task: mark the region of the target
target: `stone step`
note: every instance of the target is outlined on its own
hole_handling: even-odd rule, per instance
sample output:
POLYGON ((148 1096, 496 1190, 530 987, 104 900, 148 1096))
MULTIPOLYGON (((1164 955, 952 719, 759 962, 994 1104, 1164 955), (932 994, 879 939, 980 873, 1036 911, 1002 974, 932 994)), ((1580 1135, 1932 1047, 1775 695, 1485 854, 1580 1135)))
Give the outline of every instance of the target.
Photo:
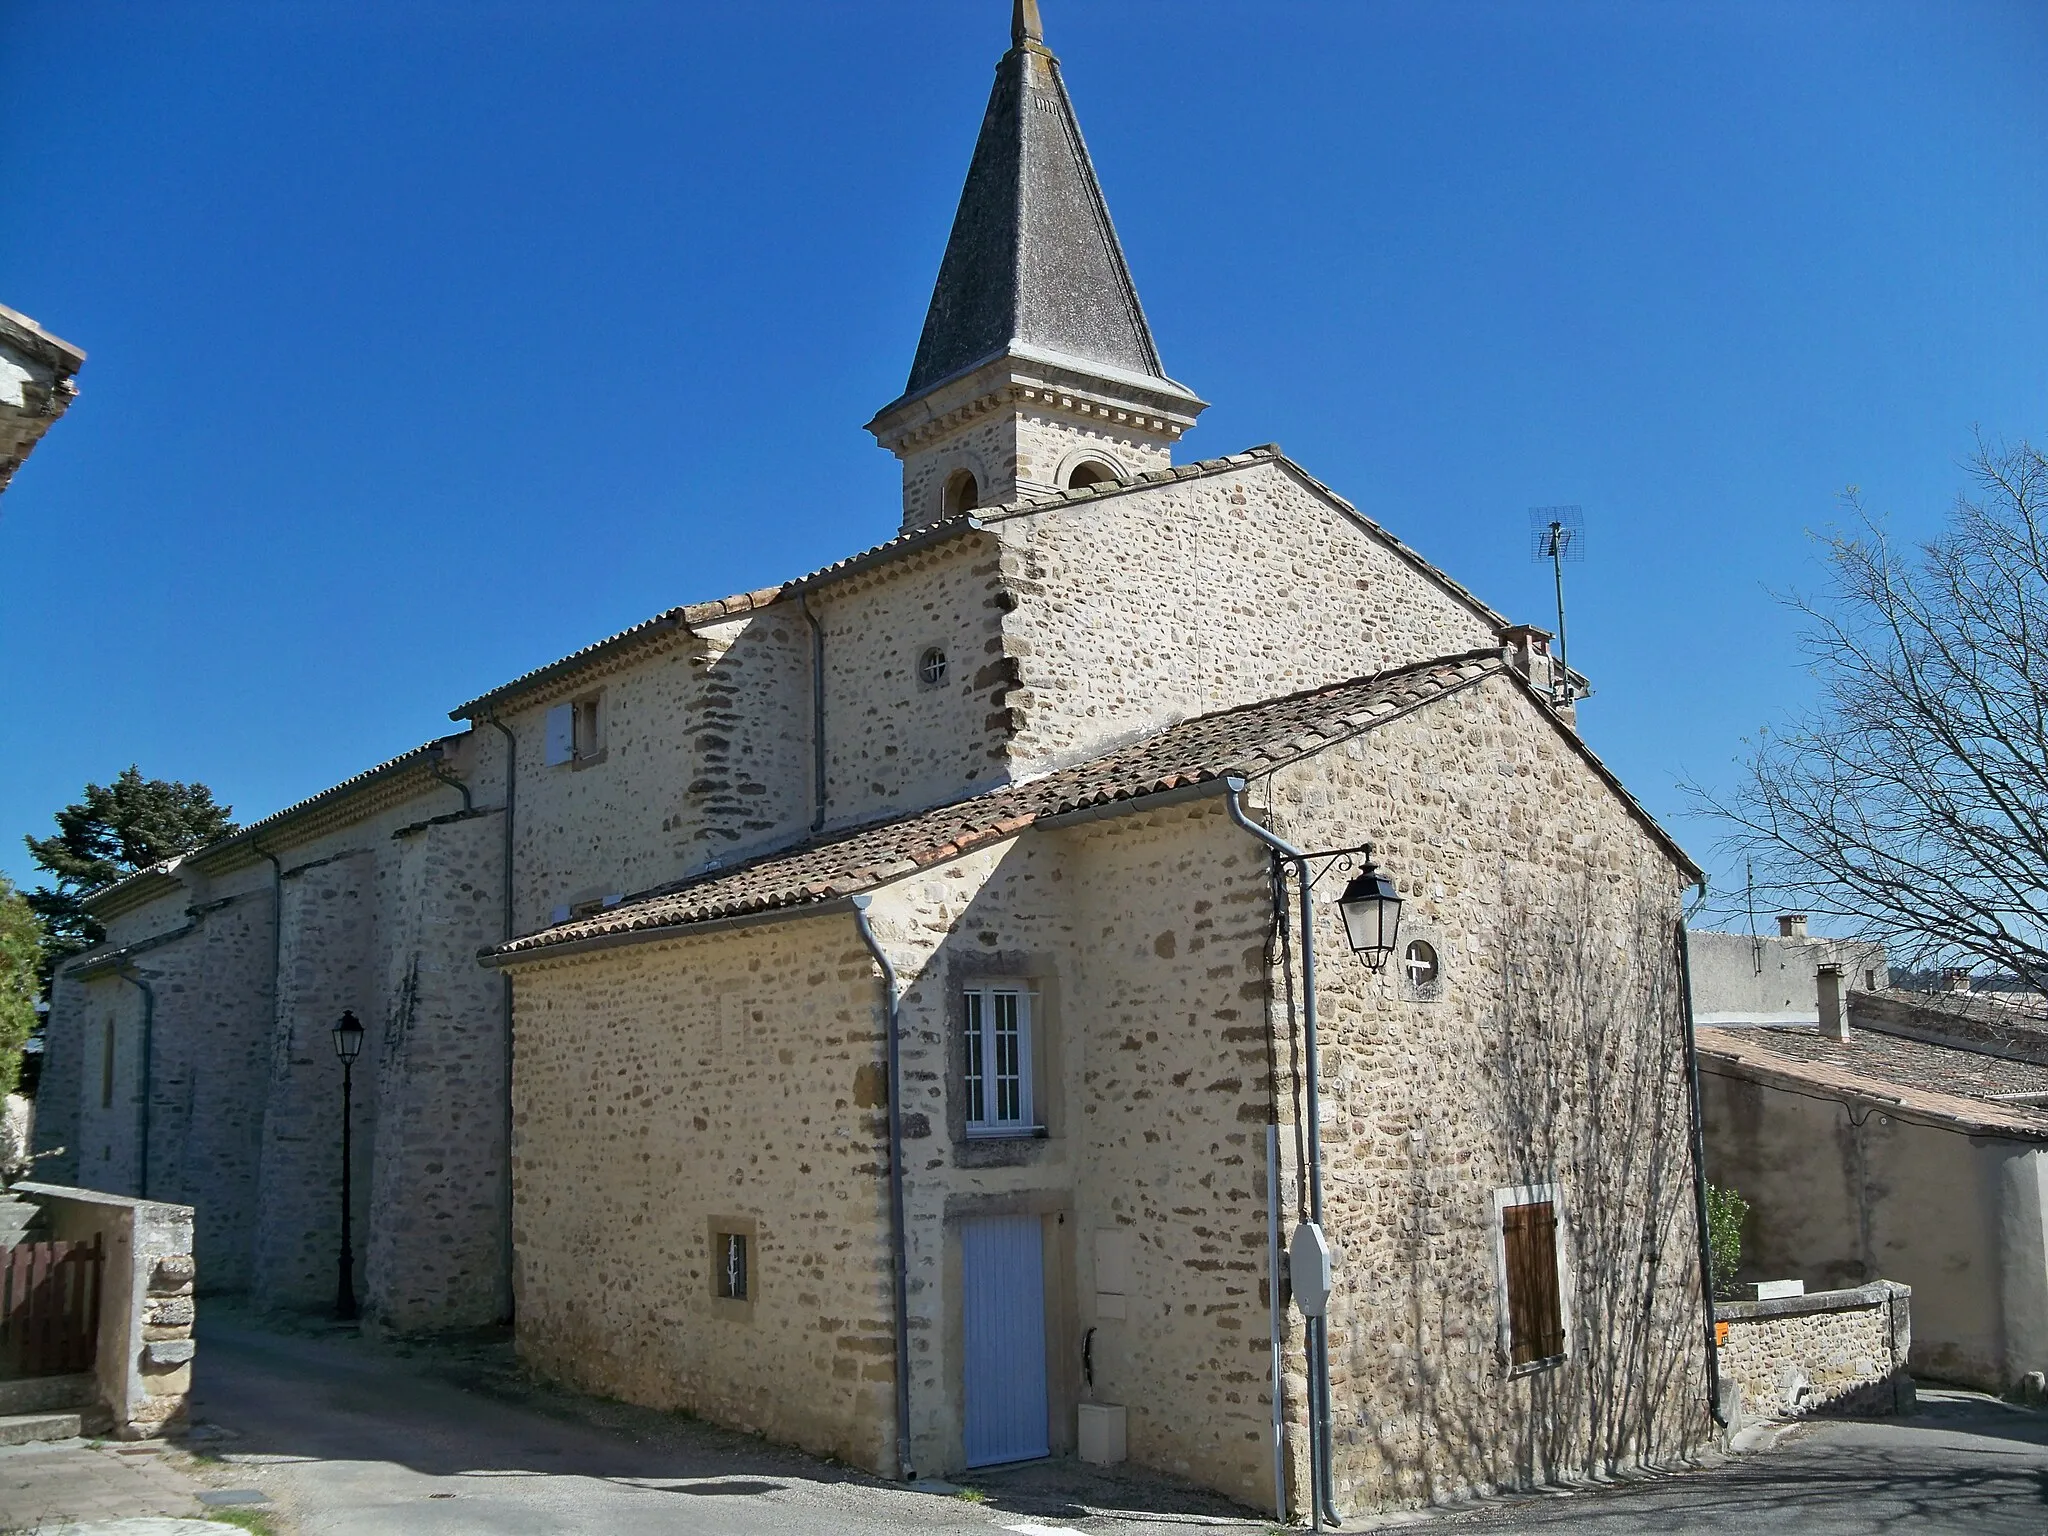
POLYGON ((77 1438, 82 1432, 81 1416, 76 1413, 40 1413, 0 1416, 0 1445, 12 1446, 41 1441, 53 1441, 77 1438))
POLYGON ((0 1380, 0 1416, 50 1413, 76 1409, 89 1411, 98 1403, 97 1380, 91 1372, 72 1375, 0 1380))

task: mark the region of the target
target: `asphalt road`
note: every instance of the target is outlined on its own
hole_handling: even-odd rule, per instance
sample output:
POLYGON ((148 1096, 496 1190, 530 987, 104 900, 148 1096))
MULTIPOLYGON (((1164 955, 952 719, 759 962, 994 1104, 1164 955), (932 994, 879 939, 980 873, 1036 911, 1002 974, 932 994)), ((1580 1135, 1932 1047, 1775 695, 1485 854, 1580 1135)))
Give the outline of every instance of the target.
MULTIPOLYGON (((528 1389, 497 1355, 402 1357, 349 1340, 277 1335, 213 1313, 202 1326, 194 1409, 203 1443, 225 1459, 208 1481, 263 1491, 292 1530, 305 1536, 559 1536, 563 1533, 686 1536, 993 1536, 999 1532, 1264 1532, 1268 1525, 1196 1491, 1140 1476, 1111 1476, 1065 1462, 975 1478, 984 1502, 889 1484, 742 1436, 660 1414, 528 1389)), ((1770 1449, 1711 1468, 1586 1491, 1490 1501, 1426 1519, 1447 1536, 1516 1529, 1568 1536, 1747 1536, 1751 1533, 1852 1536, 1958 1532, 1979 1536, 2048 1536, 2048 1416, 1965 1394, 1924 1393, 1922 1413, 1908 1421, 1821 1421, 1785 1430, 1770 1449)), ((1353 1532, 1386 1522, 1351 1521, 1353 1532)))
POLYGON ((1709 1470, 1582 1493, 1504 1501, 1454 1515, 1445 1522, 1446 1536, 1506 1530, 1544 1532, 1548 1536, 1744 1536, 1796 1532, 1803 1536, 1891 1536, 1895 1533, 1969 1533, 1973 1536, 2040 1536, 2048 1531, 2048 1416, 1973 1394, 1922 1391, 1921 1411, 1910 1420, 1810 1421, 1780 1433, 1770 1448, 1709 1470))
POLYGON ((1231 1510, 1209 1495, 1135 1478, 1101 1477, 1079 1467, 1025 1469, 976 1479, 984 1498, 973 1502, 942 1486, 926 1491, 887 1483, 744 1436, 662 1414, 528 1389, 495 1356, 402 1358, 349 1339, 281 1336, 214 1312, 202 1321, 193 1395, 194 1444, 224 1459, 209 1481, 261 1492, 297 1536, 630 1536, 658 1532, 665 1536, 996 1536, 1003 1532, 1260 1532, 1263 1522, 1217 1518, 1231 1510), (1130 1510, 1130 1519, 1102 1518, 1104 1507, 1130 1510), (1090 1495, 1084 1506, 1069 1496, 1078 1484, 1090 1495))

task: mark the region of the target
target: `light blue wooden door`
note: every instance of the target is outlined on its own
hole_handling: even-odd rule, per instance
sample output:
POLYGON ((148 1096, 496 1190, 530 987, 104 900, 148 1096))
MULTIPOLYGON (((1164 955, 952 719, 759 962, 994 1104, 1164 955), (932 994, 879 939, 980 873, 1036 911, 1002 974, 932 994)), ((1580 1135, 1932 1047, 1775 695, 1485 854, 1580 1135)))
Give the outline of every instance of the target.
POLYGON ((1048 1456, 1048 1417, 1041 1221, 1036 1215, 970 1219, 961 1224, 965 1366, 965 1451, 967 1464, 973 1468, 1048 1456))

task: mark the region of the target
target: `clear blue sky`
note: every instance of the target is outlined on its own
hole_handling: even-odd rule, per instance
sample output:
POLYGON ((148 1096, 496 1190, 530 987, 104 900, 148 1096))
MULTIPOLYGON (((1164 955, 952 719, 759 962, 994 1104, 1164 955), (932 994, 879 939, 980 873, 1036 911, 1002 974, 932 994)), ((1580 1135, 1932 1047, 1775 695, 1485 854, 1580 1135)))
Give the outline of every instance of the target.
MULTIPOLYGON (((444 731, 449 706, 670 604, 771 583, 893 532, 897 470, 860 427, 903 383, 996 57, 1007 44, 1007 0, 261 4, 8 2, 0 6, 0 298, 88 351, 81 396, 0 502, 0 869, 30 874, 20 841, 84 784, 136 762, 152 775, 206 780, 248 820, 444 731)), ((1045 0, 1045 13, 1169 371, 1215 402, 1186 451, 1208 457, 1271 439, 1503 610, 1547 622, 1548 575, 1526 557, 1526 508, 1565 501, 1586 507, 1591 558, 1574 573, 1573 660, 1597 681, 1585 733, 1643 799, 1704 857, 1711 834, 1681 816, 1680 777, 1725 781, 1743 738, 1811 688, 1770 587, 1812 579, 1810 540, 1852 481, 1910 532, 1939 519, 1973 433, 2048 436, 2048 7, 2035 0, 1799 4, 1045 0)))

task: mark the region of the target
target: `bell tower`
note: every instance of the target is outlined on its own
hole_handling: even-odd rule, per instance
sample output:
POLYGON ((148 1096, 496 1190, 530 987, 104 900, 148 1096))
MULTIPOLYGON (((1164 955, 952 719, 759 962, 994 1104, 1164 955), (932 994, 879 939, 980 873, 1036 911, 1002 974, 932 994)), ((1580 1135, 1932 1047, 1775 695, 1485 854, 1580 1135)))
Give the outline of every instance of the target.
POLYGON ((908 531, 977 507, 1040 499, 1080 485, 1120 479, 1171 464, 1172 445, 1193 425, 1206 402, 1165 376, 1055 58, 1045 44, 1036 0, 1013 0, 1012 46, 1000 62, 905 392, 875 416, 867 428, 903 462, 903 530, 908 531))

